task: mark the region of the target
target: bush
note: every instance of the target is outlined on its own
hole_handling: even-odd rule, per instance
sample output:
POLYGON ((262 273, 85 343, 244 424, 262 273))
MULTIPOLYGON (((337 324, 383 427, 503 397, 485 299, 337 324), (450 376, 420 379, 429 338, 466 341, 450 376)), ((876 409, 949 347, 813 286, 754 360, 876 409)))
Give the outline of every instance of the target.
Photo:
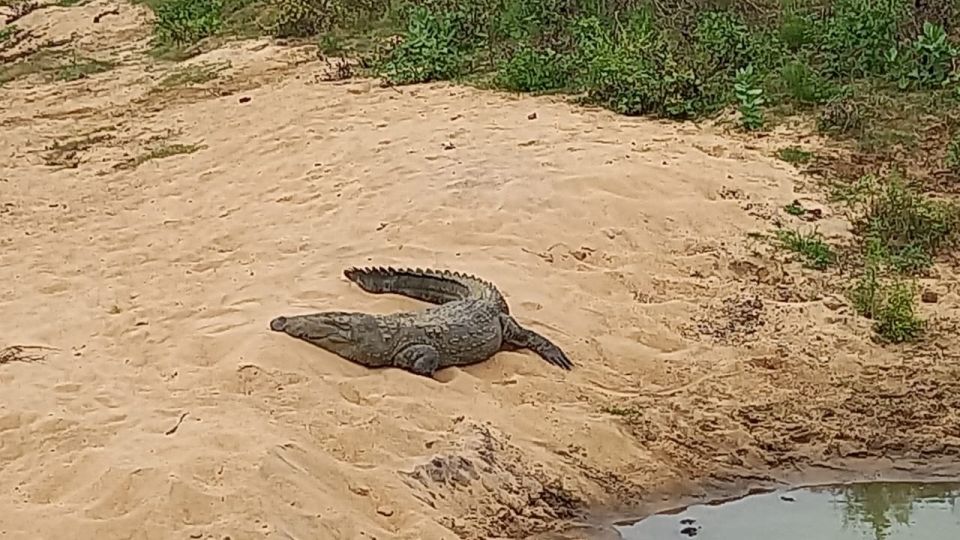
POLYGON ((725 71, 734 72, 750 63, 753 59, 753 37, 750 30, 743 21, 741 17, 730 11, 708 11, 699 14, 693 34, 698 53, 704 57, 706 66, 712 71, 725 71))
POLYGON ((509 90, 524 92, 532 92, 553 90, 565 87, 570 81, 570 58, 559 53, 550 48, 539 50, 527 45, 521 45, 500 68, 495 81, 499 87, 509 90))
POLYGON ((960 134, 955 134, 950 140, 947 145, 945 161, 946 168, 954 173, 960 173, 960 134))
POLYGON ((886 260, 898 271, 915 272, 930 266, 935 258, 945 247, 953 245, 957 240, 957 228, 960 223, 960 214, 956 205, 924 196, 896 176, 885 182, 874 184, 861 202, 862 216, 855 224, 868 242, 872 242, 870 251, 886 260))
POLYGON ((782 83, 782 90, 790 100, 806 105, 823 104, 841 95, 842 91, 837 85, 817 72, 807 61, 800 59, 792 59, 782 66, 779 79, 782 83))
POLYGON ((845 78, 862 78, 868 76, 884 76, 890 69, 889 51, 897 49, 899 29, 907 13, 905 0, 837 0, 832 7, 832 14, 821 21, 817 30, 815 42, 821 52, 824 68, 831 76, 845 78))
POLYGON ((925 22, 921 32, 902 52, 894 48, 889 55, 889 60, 898 68, 893 72, 899 76, 898 83, 901 89, 929 89, 941 87, 956 81, 956 74, 953 67, 960 52, 948 39, 946 32, 942 26, 925 22))
POLYGON ((738 70, 736 74, 735 91, 739 106, 741 124, 744 129, 752 131, 761 129, 764 124, 762 108, 766 101, 763 95, 763 89, 759 85, 752 64, 738 70))
POLYGON ((222 20, 223 0, 165 0, 155 8, 156 17, 155 26, 155 33, 159 42, 164 45, 182 46, 194 44, 205 38, 214 35, 222 28, 222 20))
POLYGON ((341 6, 333 0, 271 0, 271 5, 274 9, 274 19, 271 30, 276 37, 282 37, 300 38, 316 35, 331 28, 341 6))
POLYGON ((406 28, 401 41, 388 51, 380 63, 378 71, 390 84, 409 84, 456 78, 463 74, 468 60, 468 48, 453 15, 431 10, 425 7, 419 6, 411 10, 406 28))
POLYGON ((903 91, 942 88, 959 82, 954 69, 959 53, 946 32, 951 18, 922 10, 906 0, 838 0, 824 7, 822 2, 763 2, 746 6, 719 0, 662 5, 641 0, 614 3, 607 0, 406 0, 396 3, 377 0, 157 0, 157 36, 164 44, 187 45, 223 30, 224 2, 234 11, 244 8, 272 18, 271 32, 278 37, 341 36, 374 30, 381 36, 393 30, 399 37, 373 60, 374 72, 392 84, 409 84, 487 74, 496 86, 521 93, 563 90, 583 93, 585 100, 627 115, 645 115, 683 119, 705 117, 729 105, 738 105, 746 128, 761 129, 766 108, 787 102, 817 108, 823 132, 847 136, 865 133, 860 110, 847 91, 862 80, 896 82, 903 91))
POLYGON ((881 340, 894 343, 913 341, 920 337, 926 325, 924 321, 917 314, 917 294, 915 286, 897 278, 883 280, 880 275, 879 263, 868 262, 867 268, 850 292, 849 296, 858 314, 874 321, 873 328, 881 340))
POLYGON ((637 11, 627 15, 625 24, 617 27, 614 33, 607 32, 598 18, 592 17, 579 22, 577 29, 578 50, 584 66, 581 83, 586 90, 586 101, 598 104, 625 115, 652 115, 680 119, 697 117, 717 109, 720 102, 712 95, 709 83, 703 76, 703 66, 697 64, 697 58, 664 38, 655 27, 647 11, 637 11))

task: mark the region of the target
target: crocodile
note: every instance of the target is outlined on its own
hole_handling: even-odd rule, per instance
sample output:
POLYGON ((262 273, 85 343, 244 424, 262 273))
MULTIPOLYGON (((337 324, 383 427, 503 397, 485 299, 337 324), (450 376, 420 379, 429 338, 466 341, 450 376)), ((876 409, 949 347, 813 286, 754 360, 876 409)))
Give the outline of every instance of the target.
POLYGON ((430 377, 440 368, 480 363, 503 351, 532 350, 548 363, 569 371, 574 365, 559 347, 537 332, 524 328, 513 318, 505 298, 493 284, 475 276, 453 271, 384 267, 349 267, 343 271, 346 278, 370 294, 397 294, 432 304, 422 311, 376 314, 342 311, 329 311, 291 316, 278 316, 270 321, 270 329, 303 340, 357 364, 372 368, 389 367, 404 369, 415 374, 430 377))

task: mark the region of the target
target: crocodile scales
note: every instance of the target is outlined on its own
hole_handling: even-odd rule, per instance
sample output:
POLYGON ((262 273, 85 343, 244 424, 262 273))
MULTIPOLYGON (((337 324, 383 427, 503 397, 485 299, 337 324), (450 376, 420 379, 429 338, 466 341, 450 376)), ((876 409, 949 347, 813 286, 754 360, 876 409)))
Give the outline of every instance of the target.
POLYGON ((428 377, 440 368, 473 364, 484 361, 501 351, 531 350, 553 365, 569 371, 574 365, 559 347, 542 335, 522 327, 511 315, 505 299, 494 285, 475 276, 445 270, 413 269, 386 267, 351 267, 344 270, 344 276, 367 292, 374 294, 397 294, 433 304, 421 312, 398 312, 383 315, 341 311, 330 311, 294 316, 279 316, 270 321, 270 328, 310 343, 355 363, 368 367, 395 367, 428 377))

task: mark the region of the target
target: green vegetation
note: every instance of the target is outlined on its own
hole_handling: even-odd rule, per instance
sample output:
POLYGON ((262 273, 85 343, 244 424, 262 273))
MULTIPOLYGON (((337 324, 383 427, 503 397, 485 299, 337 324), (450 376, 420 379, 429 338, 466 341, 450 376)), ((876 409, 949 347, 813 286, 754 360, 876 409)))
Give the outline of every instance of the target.
MULTIPOLYGON (((893 343, 912 341, 920 337, 927 324, 918 316, 918 290, 916 279, 930 269, 937 257, 960 244, 960 206, 955 202, 921 193, 919 185, 908 183, 897 174, 882 178, 866 176, 853 183, 843 183, 831 194, 832 201, 843 205, 853 226, 855 242, 842 248, 845 260, 859 261, 854 282, 848 288, 847 295, 856 311, 862 316, 874 321, 874 329, 881 340, 893 343)), ((815 230, 808 232, 780 228, 773 233, 779 247, 798 255, 805 267, 817 270, 826 270, 841 260, 841 254, 815 230)), ((787 214, 800 217, 808 212, 795 200, 783 208, 787 214)))
POLYGON ((916 286, 898 276, 890 278, 881 277, 882 260, 870 258, 867 263, 865 271, 848 292, 848 296, 859 314, 874 321, 874 330, 881 339, 889 342, 898 343, 916 340, 925 328, 925 322, 916 314, 917 302, 916 286))
POLYGON ((568 92, 581 100, 625 114, 687 119, 707 118, 728 108, 737 108, 740 128, 750 132, 772 127, 786 114, 813 114, 821 132, 838 137, 856 137, 864 150, 877 151, 923 143, 903 124, 922 116, 960 110, 957 66, 960 52, 947 30, 960 27, 960 9, 940 0, 917 7, 907 0, 761 0, 744 4, 715 0, 653 2, 649 0, 456 0, 144 0, 156 11, 155 40, 158 48, 187 49, 212 36, 266 32, 278 37, 317 39, 325 52, 362 55, 361 64, 393 86, 450 79, 519 92, 568 92))
POLYGON ((776 233, 776 237, 782 247, 797 254, 802 258, 804 265, 812 269, 823 270, 836 261, 836 255, 832 247, 826 242, 821 234, 815 230, 805 234, 797 230, 778 229, 776 233))
POLYGON ((20 30, 16 25, 11 25, 0 28, 0 45, 12 40, 20 30))
POLYGON ((160 45, 177 47, 191 45, 220 31, 223 25, 223 12, 224 4, 222 0, 164 0, 153 6, 156 14, 155 31, 157 40, 160 45))
POLYGON ((948 142, 945 160, 945 167, 954 173, 960 173, 960 134, 953 136, 948 142))
POLYGON ((813 159, 814 155, 812 152, 795 147, 785 147, 778 150, 777 157, 786 162, 796 164, 804 164, 809 162, 813 159))
POLYGON ((864 177, 843 196, 837 198, 843 201, 851 211, 854 229, 861 241, 862 252, 869 258, 877 259, 898 273, 914 275, 921 273, 932 265, 934 258, 957 243, 960 214, 956 203, 921 194, 918 186, 909 184, 896 174, 882 180, 872 176, 864 177))
POLYGON ((960 237, 960 208, 952 201, 921 194, 917 186, 908 184, 897 174, 881 180, 870 175, 834 195, 835 200, 844 202, 850 210, 859 243, 857 247, 864 263, 862 274, 848 293, 858 313, 875 321, 874 328, 882 339, 894 343, 915 340, 921 335, 926 323, 917 316, 917 288, 915 279, 931 267, 936 257, 949 248, 955 248, 960 237))

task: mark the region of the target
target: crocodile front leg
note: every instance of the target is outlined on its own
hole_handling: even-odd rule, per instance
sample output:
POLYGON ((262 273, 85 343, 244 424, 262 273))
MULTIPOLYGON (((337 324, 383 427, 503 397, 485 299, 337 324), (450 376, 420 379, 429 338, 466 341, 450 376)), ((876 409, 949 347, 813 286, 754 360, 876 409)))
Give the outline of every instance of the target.
POLYGON ((523 328, 509 315, 501 313, 500 318, 503 331, 503 341, 502 350, 511 351, 526 348, 536 353, 549 363, 567 370, 572 369, 573 365, 561 349, 545 337, 531 330, 523 328))
POLYGON ((428 377, 432 377, 434 373, 439 367, 440 359, 439 352, 433 347, 428 345, 418 344, 405 347, 395 354, 393 358, 395 366, 404 369, 416 374, 428 377))

